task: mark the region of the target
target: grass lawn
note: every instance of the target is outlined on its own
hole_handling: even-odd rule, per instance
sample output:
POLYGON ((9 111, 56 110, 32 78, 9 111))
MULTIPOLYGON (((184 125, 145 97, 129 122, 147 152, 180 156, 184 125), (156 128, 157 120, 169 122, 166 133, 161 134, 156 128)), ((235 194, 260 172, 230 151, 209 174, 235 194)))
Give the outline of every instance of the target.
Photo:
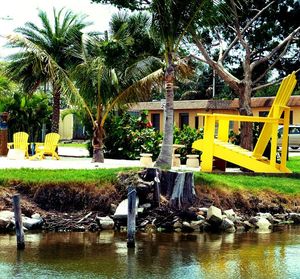
MULTIPOLYGON (((253 191, 270 190, 280 193, 291 194, 300 194, 300 157, 292 157, 288 162, 288 166, 294 173, 290 175, 266 175, 228 174, 210 174, 198 172, 195 172, 195 184, 204 185, 211 187, 222 187, 231 190, 249 190, 253 191)), ((27 169, 8 169, 0 172, 0 184, 11 181, 19 181, 41 183, 76 182, 85 183, 93 183, 97 185, 106 185, 115 181, 118 173, 122 171, 137 170, 140 168, 118 168, 114 169, 79 170, 49 170, 27 169)))
POLYGON ((57 146, 61 147, 65 147, 80 148, 87 148, 87 144, 85 143, 61 143, 57 146))
POLYGON ((97 185, 111 183, 115 181, 118 173, 136 169, 138 168, 115 168, 107 169, 85 170, 74 170, 70 169, 58 170, 51 170, 45 169, 41 170, 35 169, 27 169, 9 169, 0 172, 0 184, 10 181, 19 181, 41 183, 46 183, 69 182, 78 182, 83 183, 96 182, 97 185))
POLYGON ((287 165, 294 173, 290 175, 261 175, 231 174, 216 174, 200 173, 195 173, 195 183, 215 187, 224 187, 233 190, 251 190, 255 191, 264 190, 270 190, 275 191, 280 193, 291 194, 300 194, 300 157, 291 157, 287 165))

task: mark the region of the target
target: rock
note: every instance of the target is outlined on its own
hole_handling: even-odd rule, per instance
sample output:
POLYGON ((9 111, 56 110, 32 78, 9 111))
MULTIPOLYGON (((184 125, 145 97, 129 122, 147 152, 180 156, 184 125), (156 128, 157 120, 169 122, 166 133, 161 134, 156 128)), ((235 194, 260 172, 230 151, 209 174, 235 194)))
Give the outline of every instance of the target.
POLYGON ((259 212, 258 214, 257 212, 257 216, 262 217, 266 219, 271 223, 275 222, 274 221, 274 216, 273 218, 272 214, 268 213, 263 213, 259 212))
POLYGON ((178 228, 182 228, 182 223, 180 221, 176 221, 173 225, 174 229, 178 228))
POLYGON ((255 228, 255 225, 251 223, 248 221, 244 221, 243 223, 245 227, 246 231, 247 230, 255 228))
POLYGON ((190 226, 194 231, 200 232, 201 230, 201 225, 206 221, 202 220, 198 220, 200 221, 191 221, 190 226))
POLYGON ((146 203, 139 206, 141 208, 147 209, 151 208, 151 203, 146 203))
POLYGON ((260 217, 257 223, 255 224, 258 229, 261 230, 269 230, 270 226, 271 228, 271 223, 265 218, 264 217, 260 217))
POLYGON ((233 209, 228 209, 230 210, 226 210, 223 212, 227 218, 233 222, 237 221, 236 220, 236 214, 233 209))
POLYGON ((249 223, 253 224, 251 225, 256 225, 257 221, 258 223, 259 217, 255 216, 254 218, 253 216, 249 219, 249 223))
POLYGON ((289 215, 289 219, 295 223, 293 224, 300 224, 300 214, 298 213, 290 213, 289 215))
POLYGON ((189 222, 185 221, 182 223, 182 231, 185 232, 193 232, 194 230, 191 226, 189 222))
MULTIPOLYGON (((38 229, 40 229, 41 228, 43 223, 43 219, 39 216, 39 220, 38 218, 34 218, 24 217, 23 215, 22 220, 22 222, 24 227, 29 230, 38 229)), ((38 217, 37 215, 36 217, 38 217)))
POLYGON ((211 225, 218 226, 220 225, 223 219, 222 216, 221 209, 218 208, 214 206, 210 206, 208 209, 207 214, 207 220, 211 225))
MULTIPOLYGON (((128 214, 128 199, 125 199, 120 203, 116 209, 116 210, 113 216, 114 220, 115 218, 118 219, 127 218, 128 214)), ((138 208, 139 200, 137 195, 136 200, 136 214, 138 213, 137 208, 138 208)))
POLYGON ((14 222, 14 213, 10 211, 4 210, 6 211, 0 211, 0 230, 4 231, 12 229, 14 222))
POLYGON ((224 218, 220 226, 220 229, 226 232, 234 232, 236 231, 233 221, 232 222, 229 218, 225 217, 227 218, 224 218))
POLYGON ((150 233, 155 233, 157 229, 155 225, 153 224, 147 224, 145 227, 145 232, 150 233))
POLYGON ((114 223, 113 219, 112 219, 108 216, 104 217, 96 217, 102 230, 112 230, 114 227, 114 223))
POLYGON ((205 220, 205 217, 202 215, 197 215, 197 220, 201 221, 205 220))
POLYGON ((110 203, 110 210, 111 214, 115 214, 117 207, 117 205, 116 205, 112 203, 111 205, 110 203))
POLYGON ((31 218, 34 219, 41 220, 42 218, 40 214, 39 213, 35 213, 31 215, 31 218))

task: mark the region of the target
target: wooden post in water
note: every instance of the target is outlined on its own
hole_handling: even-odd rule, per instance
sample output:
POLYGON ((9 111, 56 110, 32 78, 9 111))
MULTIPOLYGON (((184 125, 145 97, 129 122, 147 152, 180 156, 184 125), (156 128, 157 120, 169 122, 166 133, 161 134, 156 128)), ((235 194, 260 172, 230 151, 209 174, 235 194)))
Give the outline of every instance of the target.
POLYGON ((20 200, 20 196, 21 195, 17 194, 13 196, 13 204, 15 220, 16 235, 17 241, 17 249, 23 250, 25 247, 24 233, 23 229, 21 211, 20 200))
POLYGON ((128 207, 127 226, 127 247, 130 248, 135 247, 135 242, 136 218, 136 188, 131 186, 129 186, 128 189, 128 207))
POLYGON ((160 182, 158 169, 155 169, 154 186, 154 201, 155 205, 159 207, 160 205, 160 182))

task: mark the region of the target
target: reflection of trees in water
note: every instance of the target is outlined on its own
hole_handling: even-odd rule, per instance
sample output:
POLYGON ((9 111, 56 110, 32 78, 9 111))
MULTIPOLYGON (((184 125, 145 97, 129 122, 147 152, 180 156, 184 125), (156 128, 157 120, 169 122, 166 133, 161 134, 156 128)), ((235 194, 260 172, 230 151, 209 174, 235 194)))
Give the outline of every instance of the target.
POLYGON ((180 233, 168 234, 160 233, 154 234, 138 233, 136 239, 136 249, 127 250, 126 233, 122 234, 106 231, 98 233, 66 233, 26 234, 27 242, 24 257, 16 255, 15 236, 0 238, 1 248, 6 250, 9 244, 8 254, 5 259, 6 262, 17 263, 11 273, 17 274, 28 269, 28 264, 36 264, 36 267, 46 268, 53 271, 58 271, 66 275, 78 272, 87 277, 90 273, 98 278, 146 278, 181 278, 205 278, 269 278, 288 278, 292 263, 288 261, 292 258, 290 247, 294 245, 299 245, 299 238, 293 237, 299 234, 299 229, 268 234, 247 233, 235 234, 207 234, 203 233, 185 234, 180 233))

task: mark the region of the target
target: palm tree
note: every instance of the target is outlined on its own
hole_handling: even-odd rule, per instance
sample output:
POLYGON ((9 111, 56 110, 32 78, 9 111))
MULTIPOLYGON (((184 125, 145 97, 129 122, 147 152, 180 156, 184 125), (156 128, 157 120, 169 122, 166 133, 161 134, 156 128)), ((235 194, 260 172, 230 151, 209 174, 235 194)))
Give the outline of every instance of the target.
POLYGON ((172 156, 173 132, 173 119, 174 83, 176 71, 178 71, 180 67, 176 63, 176 59, 177 61, 179 56, 178 47, 185 32, 200 8, 203 1, 198 0, 194 1, 170 0, 153 0, 151 6, 152 14, 153 12, 152 28, 156 35, 156 36, 160 38, 164 46, 165 68, 164 74, 165 90, 165 97, 166 101, 165 105, 164 134, 161 150, 158 158, 156 162, 156 166, 167 168, 171 168, 172 156))
POLYGON ((80 61, 73 53, 72 48, 81 41, 82 34, 82 30, 90 24, 85 22, 86 16, 82 15, 77 15, 70 11, 64 12, 64 8, 57 12, 54 8, 53 13, 53 25, 44 11, 39 11, 38 15, 41 23, 41 27, 31 22, 27 22, 24 27, 20 27, 15 30, 17 35, 8 36, 9 42, 9 46, 20 49, 17 53, 9 57, 10 62, 5 72, 14 80, 20 82, 23 86, 25 92, 34 92, 43 83, 50 83, 52 88, 53 102, 53 109, 51 131, 58 132, 60 115, 60 99, 62 91, 61 81, 55 73, 55 69, 58 64, 64 71, 80 61))
POLYGON ((96 108, 94 114, 90 113, 90 117, 93 123, 94 132, 93 137, 93 162, 104 162, 103 149, 103 144, 105 133, 104 128, 104 124, 109 112, 121 105, 136 101, 147 100, 155 83, 161 82, 162 73, 160 60, 150 56, 144 51, 148 48, 142 48, 140 52, 133 48, 138 30, 138 26, 145 29, 145 24, 140 24, 145 21, 146 17, 140 16, 114 15, 112 22, 112 33, 111 37, 102 38, 96 35, 87 36, 83 39, 84 44, 81 48, 82 52, 81 55, 82 63, 77 66, 73 74, 74 79, 80 95, 85 102, 85 106, 91 112, 96 108), (131 27, 136 24, 136 28, 131 27), (146 58, 140 59, 145 56, 146 58))

